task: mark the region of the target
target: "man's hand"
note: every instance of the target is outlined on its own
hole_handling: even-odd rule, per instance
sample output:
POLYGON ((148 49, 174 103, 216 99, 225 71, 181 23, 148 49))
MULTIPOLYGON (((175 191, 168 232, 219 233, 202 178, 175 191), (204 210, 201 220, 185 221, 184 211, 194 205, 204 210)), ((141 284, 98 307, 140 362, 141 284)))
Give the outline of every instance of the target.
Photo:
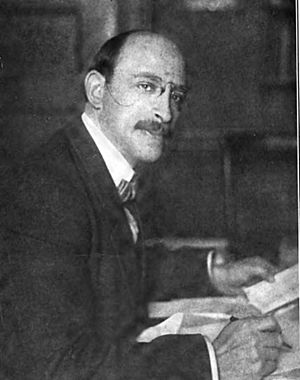
POLYGON ((243 295, 244 293, 241 287, 248 285, 255 280, 266 280, 270 282, 274 282, 274 276, 277 270, 274 266, 265 260, 259 257, 252 257, 237 261, 214 265, 212 269, 212 281, 216 288, 222 293, 226 295, 243 295))
POLYGON ((216 354, 220 376, 220 380, 259 380, 271 373, 276 369, 282 343, 281 330, 276 320, 270 316, 265 317, 249 318, 239 320, 231 323, 224 328, 213 343, 216 354))

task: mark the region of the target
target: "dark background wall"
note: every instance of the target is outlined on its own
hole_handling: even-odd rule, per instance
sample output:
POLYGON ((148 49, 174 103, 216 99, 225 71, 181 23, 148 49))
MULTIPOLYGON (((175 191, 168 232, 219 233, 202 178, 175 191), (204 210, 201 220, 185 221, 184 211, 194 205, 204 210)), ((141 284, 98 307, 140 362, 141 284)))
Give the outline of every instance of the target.
POLYGON ((146 234, 151 237, 165 236, 178 237, 226 238, 238 254, 258 253, 275 259, 281 240, 297 234, 296 133, 295 63, 295 6, 293 1, 239 0, 228 2, 236 5, 232 8, 211 10, 201 7, 192 10, 188 5, 208 3, 204 1, 180 0, 2 0, 0 4, 0 53, 1 61, 0 84, 0 144, 2 163, 19 160, 30 150, 44 141, 83 105, 82 80, 88 62, 103 42, 118 32, 136 28, 146 28, 166 34, 178 43, 188 61, 191 90, 187 105, 181 116, 173 143, 165 156, 143 175, 140 195, 146 234))
MULTIPOLYGON (((259 254, 275 259, 282 240, 286 236, 294 236, 297 232, 296 137, 295 58, 295 24, 294 1, 238 1, 236 6, 225 10, 188 9, 186 5, 198 2, 162 0, 154 2, 152 28, 169 36, 178 43, 188 61, 191 87, 190 99, 178 125, 176 140, 169 155, 159 163, 156 175, 157 193, 154 199, 158 215, 153 228, 153 234, 176 236, 223 237, 229 239, 233 250, 240 254, 259 254)), ((153 208, 149 208, 148 220, 152 220, 153 208)))

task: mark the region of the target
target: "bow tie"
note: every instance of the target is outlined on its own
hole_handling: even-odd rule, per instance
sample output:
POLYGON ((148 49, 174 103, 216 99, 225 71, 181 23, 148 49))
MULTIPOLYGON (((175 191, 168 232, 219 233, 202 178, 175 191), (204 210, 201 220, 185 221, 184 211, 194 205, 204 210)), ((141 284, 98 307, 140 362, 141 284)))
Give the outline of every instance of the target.
POLYGON ((134 176, 130 182, 129 182, 125 180, 123 178, 118 186, 118 192, 122 202, 123 203, 130 201, 131 201, 135 198, 136 194, 136 190, 137 184, 135 176, 134 176))

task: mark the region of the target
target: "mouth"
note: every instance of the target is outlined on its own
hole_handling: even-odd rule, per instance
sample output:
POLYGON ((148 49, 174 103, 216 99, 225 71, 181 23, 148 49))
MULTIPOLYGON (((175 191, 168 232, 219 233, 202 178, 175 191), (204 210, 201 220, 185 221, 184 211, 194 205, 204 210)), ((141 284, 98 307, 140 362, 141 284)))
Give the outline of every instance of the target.
POLYGON ((169 127, 161 123, 148 121, 140 121, 135 125, 135 129, 144 131, 145 132, 149 135, 157 137, 168 137, 170 136, 170 132, 169 127))
POLYGON ((164 136, 162 132, 160 131, 149 130, 145 129, 141 129, 141 131, 142 131, 146 134, 153 137, 162 137, 164 136))

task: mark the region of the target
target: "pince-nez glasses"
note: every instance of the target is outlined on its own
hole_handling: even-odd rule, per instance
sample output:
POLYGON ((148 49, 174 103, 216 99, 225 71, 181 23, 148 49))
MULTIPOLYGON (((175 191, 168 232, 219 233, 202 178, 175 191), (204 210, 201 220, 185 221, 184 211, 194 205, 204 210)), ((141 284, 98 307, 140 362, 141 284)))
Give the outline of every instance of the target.
POLYGON ((156 99, 163 95, 169 87, 169 94, 170 104, 172 108, 179 112, 186 99, 187 93, 187 89, 183 86, 178 86, 171 82, 167 82, 164 84, 159 80, 146 77, 138 77, 136 81, 129 85, 129 93, 125 96, 121 94, 120 95, 116 93, 112 94, 112 91, 109 84, 105 84, 114 100, 119 104, 123 106, 130 106, 140 99, 145 98, 152 99, 156 99), (129 96, 129 94, 132 101, 129 101, 129 96))

